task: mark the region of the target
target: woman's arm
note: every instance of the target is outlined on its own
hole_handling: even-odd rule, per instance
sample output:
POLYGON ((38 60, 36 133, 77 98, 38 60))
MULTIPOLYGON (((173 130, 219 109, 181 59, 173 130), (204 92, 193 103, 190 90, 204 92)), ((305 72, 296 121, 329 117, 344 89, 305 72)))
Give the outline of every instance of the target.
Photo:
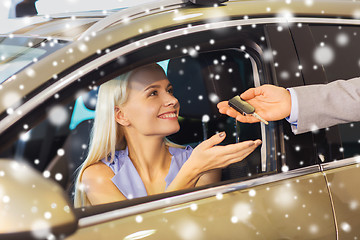
MULTIPOLYGON (((225 139, 225 132, 215 135, 199 144, 193 151, 189 158, 184 164, 175 178, 166 190, 167 192, 194 187, 201 175, 212 170, 225 168, 227 166, 231 164, 242 160, 252 152, 261 144, 261 140, 252 141, 251 140, 224 146, 216 146, 225 139)), ((202 182, 198 183, 202 185, 202 182)))
POLYGON ((98 162, 98 163, 91 165, 84 170, 82 178, 82 182, 87 196, 91 204, 94 205, 102 204, 124 200, 127 199, 119 190, 114 184, 111 180, 114 175, 113 171, 107 166, 103 162, 98 162))
POLYGON ((211 170, 201 175, 195 185, 196 187, 205 185, 218 182, 221 180, 221 169, 213 169, 215 170, 211 170))

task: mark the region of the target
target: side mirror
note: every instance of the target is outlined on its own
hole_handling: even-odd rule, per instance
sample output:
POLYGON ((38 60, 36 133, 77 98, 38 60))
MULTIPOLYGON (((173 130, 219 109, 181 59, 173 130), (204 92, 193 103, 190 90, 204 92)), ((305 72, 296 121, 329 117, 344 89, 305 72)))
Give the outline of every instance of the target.
POLYGON ((0 239, 53 239, 62 238, 73 233, 77 228, 77 220, 61 187, 54 181, 50 179, 46 179, 38 172, 26 164, 17 162, 13 160, 0 159, 0 239))

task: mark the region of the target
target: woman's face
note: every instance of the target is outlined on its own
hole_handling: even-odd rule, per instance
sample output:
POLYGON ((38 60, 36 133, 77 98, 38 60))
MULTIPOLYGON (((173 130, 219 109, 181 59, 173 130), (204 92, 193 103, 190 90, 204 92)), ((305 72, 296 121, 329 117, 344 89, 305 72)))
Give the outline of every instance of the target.
POLYGON ((179 108, 180 108, 178 100, 173 96, 173 88, 162 70, 155 68, 145 68, 135 72, 129 80, 128 99, 120 108, 122 115, 126 121, 123 125, 129 128, 133 129, 142 134, 147 136, 154 135, 167 136, 177 132, 180 128, 178 121, 179 108))

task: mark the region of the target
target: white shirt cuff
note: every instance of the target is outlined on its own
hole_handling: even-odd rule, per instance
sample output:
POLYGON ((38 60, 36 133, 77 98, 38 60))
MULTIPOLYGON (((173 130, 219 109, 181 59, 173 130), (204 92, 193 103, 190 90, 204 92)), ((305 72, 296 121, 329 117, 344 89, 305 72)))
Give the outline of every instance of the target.
POLYGON ((296 93, 293 88, 287 88, 291 96, 291 111, 290 116, 286 118, 287 121, 292 124, 297 125, 298 117, 298 101, 296 93))

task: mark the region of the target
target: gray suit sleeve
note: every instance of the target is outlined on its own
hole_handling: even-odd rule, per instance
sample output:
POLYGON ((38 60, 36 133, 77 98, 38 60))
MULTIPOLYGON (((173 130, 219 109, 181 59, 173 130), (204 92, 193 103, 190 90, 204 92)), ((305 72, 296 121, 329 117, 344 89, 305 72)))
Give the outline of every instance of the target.
POLYGON ((360 121, 360 78, 355 78, 348 80, 339 80, 326 84, 304 86, 292 88, 295 90, 298 100, 299 110, 297 129, 293 125, 293 132, 297 134, 328 127, 338 124, 350 122, 360 121))

